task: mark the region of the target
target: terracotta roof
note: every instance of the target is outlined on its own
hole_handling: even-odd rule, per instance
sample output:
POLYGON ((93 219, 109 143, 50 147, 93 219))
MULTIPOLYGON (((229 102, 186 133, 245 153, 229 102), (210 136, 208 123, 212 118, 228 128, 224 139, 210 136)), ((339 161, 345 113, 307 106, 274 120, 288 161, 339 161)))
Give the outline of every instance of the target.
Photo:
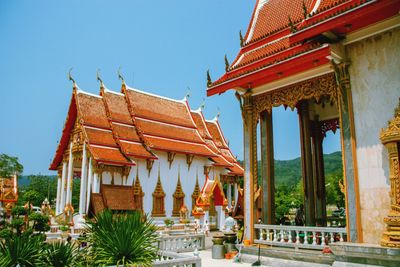
POLYGON ((209 131, 210 132, 213 139, 218 148, 228 148, 228 146, 225 140, 220 131, 220 129, 219 125, 217 121, 206 121, 206 124, 209 131))
POLYGON ((245 39, 247 43, 252 43, 260 39, 289 27, 289 16, 294 24, 300 22, 304 18, 303 13, 303 1, 309 13, 312 9, 314 0, 295 1, 291 0, 259 0, 256 8, 254 12, 254 19, 249 26, 245 39))
POLYGON ((313 0, 300 1, 284 0, 258 0, 244 39, 245 43, 226 73, 215 81, 208 84, 207 95, 222 93, 230 89, 256 87, 330 63, 326 58, 330 53, 329 41, 325 42, 323 38, 315 38, 326 32, 331 32, 340 38, 347 34, 390 17, 398 15, 400 8, 400 2, 395 0, 378 1, 374 0, 323 0, 319 1, 313 0), (307 14, 303 11, 305 6, 307 14), (289 16, 292 23, 289 23, 289 16))
POLYGON ((137 118, 143 118, 155 121, 158 121, 177 125, 184 126, 191 128, 196 128, 191 118, 186 102, 170 99, 155 95, 147 93, 131 88, 127 88, 126 95, 133 109, 134 115, 137 118))
POLYGON ((106 164, 117 165, 134 165, 137 158, 147 158, 158 159, 153 152, 158 151, 171 152, 201 156, 214 159, 215 166, 232 167, 233 159, 224 157, 219 148, 225 148, 229 150, 224 140, 219 126, 210 126, 210 130, 201 112, 191 112, 187 102, 170 99, 142 92, 135 89, 128 89, 123 84, 122 93, 116 93, 102 87, 99 96, 86 93, 79 89, 75 88, 73 93, 66 124, 57 152, 50 169, 55 170, 60 166, 64 152, 68 148, 70 134, 76 121, 82 131, 87 147, 95 161, 106 164))

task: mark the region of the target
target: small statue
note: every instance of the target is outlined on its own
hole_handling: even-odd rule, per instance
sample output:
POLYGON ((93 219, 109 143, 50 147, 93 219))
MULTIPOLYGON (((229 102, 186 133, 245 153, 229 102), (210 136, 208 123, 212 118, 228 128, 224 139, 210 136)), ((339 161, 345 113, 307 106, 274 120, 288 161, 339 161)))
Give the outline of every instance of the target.
POLYGON ((50 216, 48 215, 52 215, 52 210, 50 206, 50 204, 47 198, 46 197, 42 204, 41 208, 41 212, 45 215, 50 216))
POLYGON ((229 211, 228 216, 225 220, 224 227, 224 232, 234 232, 236 228, 237 223, 235 219, 232 216, 232 212, 230 212, 229 211))
POLYGON ((189 213, 188 209, 185 204, 182 204, 182 205, 179 212, 180 216, 180 221, 182 222, 187 220, 188 218, 188 213, 189 213))

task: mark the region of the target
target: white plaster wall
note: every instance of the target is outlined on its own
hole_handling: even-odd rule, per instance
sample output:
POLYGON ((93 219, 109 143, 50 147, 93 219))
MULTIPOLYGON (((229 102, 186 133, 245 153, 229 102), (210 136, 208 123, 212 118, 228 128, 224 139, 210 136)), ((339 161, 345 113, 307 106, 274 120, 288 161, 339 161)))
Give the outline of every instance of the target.
POLYGON ((363 230, 364 242, 379 244, 382 233, 385 227, 382 219, 388 214, 390 203, 389 193, 390 189, 389 174, 389 167, 387 157, 387 151, 379 140, 380 131, 387 126, 387 122, 392 118, 400 96, 400 28, 357 42, 346 47, 346 51, 351 63, 350 69, 356 133, 359 184, 361 203, 361 217, 363 230))
MULTIPOLYGON (((156 152, 159 159, 154 162, 153 167, 149 175, 145 160, 137 160, 137 166, 132 167, 128 179, 128 185, 133 185, 137 172, 137 168, 139 168, 139 177, 142 188, 145 194, 144 199, 144 211, 149 214, 151 214, 152 208, 152 194, 155 189, 158 177, 158 169, 160 165, 160 173, 163 189, 166 194, 165 203, 166 217, 171 217, 173 208, 173 195, 175 191, 178 179, 178 172, 180 168, 181 185, 185 194, 185 204, 190 210, 192 205, 191 194, 192 196, 196 181, 196 173, 198 173, 199 185, 201 189, 205 181, 204 166, 209 165, 211 163, 207 158, 195 156, 189 170, 186 161, 186 156, 184 155, 177 154, 170 168, 167 158, 167 153, 163 152, 156 152)), ((212 179, 222 173, 227 172, 221 168, 215 168, 213 167, 210 172, 210 178, 212 179)))

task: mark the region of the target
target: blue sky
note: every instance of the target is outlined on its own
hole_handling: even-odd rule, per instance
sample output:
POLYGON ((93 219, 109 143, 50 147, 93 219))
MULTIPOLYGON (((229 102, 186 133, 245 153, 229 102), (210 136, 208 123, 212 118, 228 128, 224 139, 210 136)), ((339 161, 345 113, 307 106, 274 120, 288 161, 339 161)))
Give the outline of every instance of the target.
MULTIPOLYGON (((96 80, 96 70, 100 68, 102 78, 108 88, 119 91, 121 86, 116 73, 120 66, 128 85, 157 94, 179 99, 184 97, 189 86, 191 90, 190 105, 194 110, 201 104, 206 88, 206 70, 210 69, 213 80, 224 73, 224 54, 232 61, 239 50, 239 30, 246 31, 255 1, 232 0, 170 1, 161 0, 145 1, 115 1, 95 0, 43 1, 0 1, 0 152, 19 157, 25 168, 24 174, 43 173, 52 173, 47 170, 57 146, 66 116, 71 94, 71 84, 67 79, 68 68, 74 67, 73 75, 82 90, 94 93, 99 93, 99 85, 96 80)), ((220 122, 234 154, 243 157, 242 124, 237 101, 231 91, 222 95, 206 98, 205 117, 211 120, 221 110, 220 122)), ((290 159, 299 156, 299 145, 298 120, 296 114, 279 108, 274 110, 275 154, 276 159, 290 159)), ((329 135, 325 142, 325 152, 329 153, 340 149, 338 136, 329 135)))

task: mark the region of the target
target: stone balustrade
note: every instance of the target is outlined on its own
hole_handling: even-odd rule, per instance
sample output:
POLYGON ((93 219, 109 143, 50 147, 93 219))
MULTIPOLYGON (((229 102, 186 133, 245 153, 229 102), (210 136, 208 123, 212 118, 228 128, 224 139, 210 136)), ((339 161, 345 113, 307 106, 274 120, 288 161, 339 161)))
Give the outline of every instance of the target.
POLYGON ((185 235, 179 235, 175 236, 171 235, 167 236, 160 236, 159 238, 158 245, 160 250, 178 252, 188 252, 193 251, 197 248, 199 250, 203 250, 205 247, 205 235, 203 234, 189 234, 185 235))
POLYGON ((153 262, 153 266, 160 267, 167 267, 173 266, 180 267, 182 266, 187 267, 191 266, 192 267, 201 267, 201 259, 200 257, 181 254, 177 253, 178 252, 164 251, 159 251, 157 261, 153 262))
POLYGON ((321 249, 326 245, 336 242, 342 242, 346 241, 346 228, 320 227, 297 226, 275 225, 255 224, 256 234, 256 239, 253 241, 258 244, 264 244, 278 246, 294 247, 312 249, 321 249))

